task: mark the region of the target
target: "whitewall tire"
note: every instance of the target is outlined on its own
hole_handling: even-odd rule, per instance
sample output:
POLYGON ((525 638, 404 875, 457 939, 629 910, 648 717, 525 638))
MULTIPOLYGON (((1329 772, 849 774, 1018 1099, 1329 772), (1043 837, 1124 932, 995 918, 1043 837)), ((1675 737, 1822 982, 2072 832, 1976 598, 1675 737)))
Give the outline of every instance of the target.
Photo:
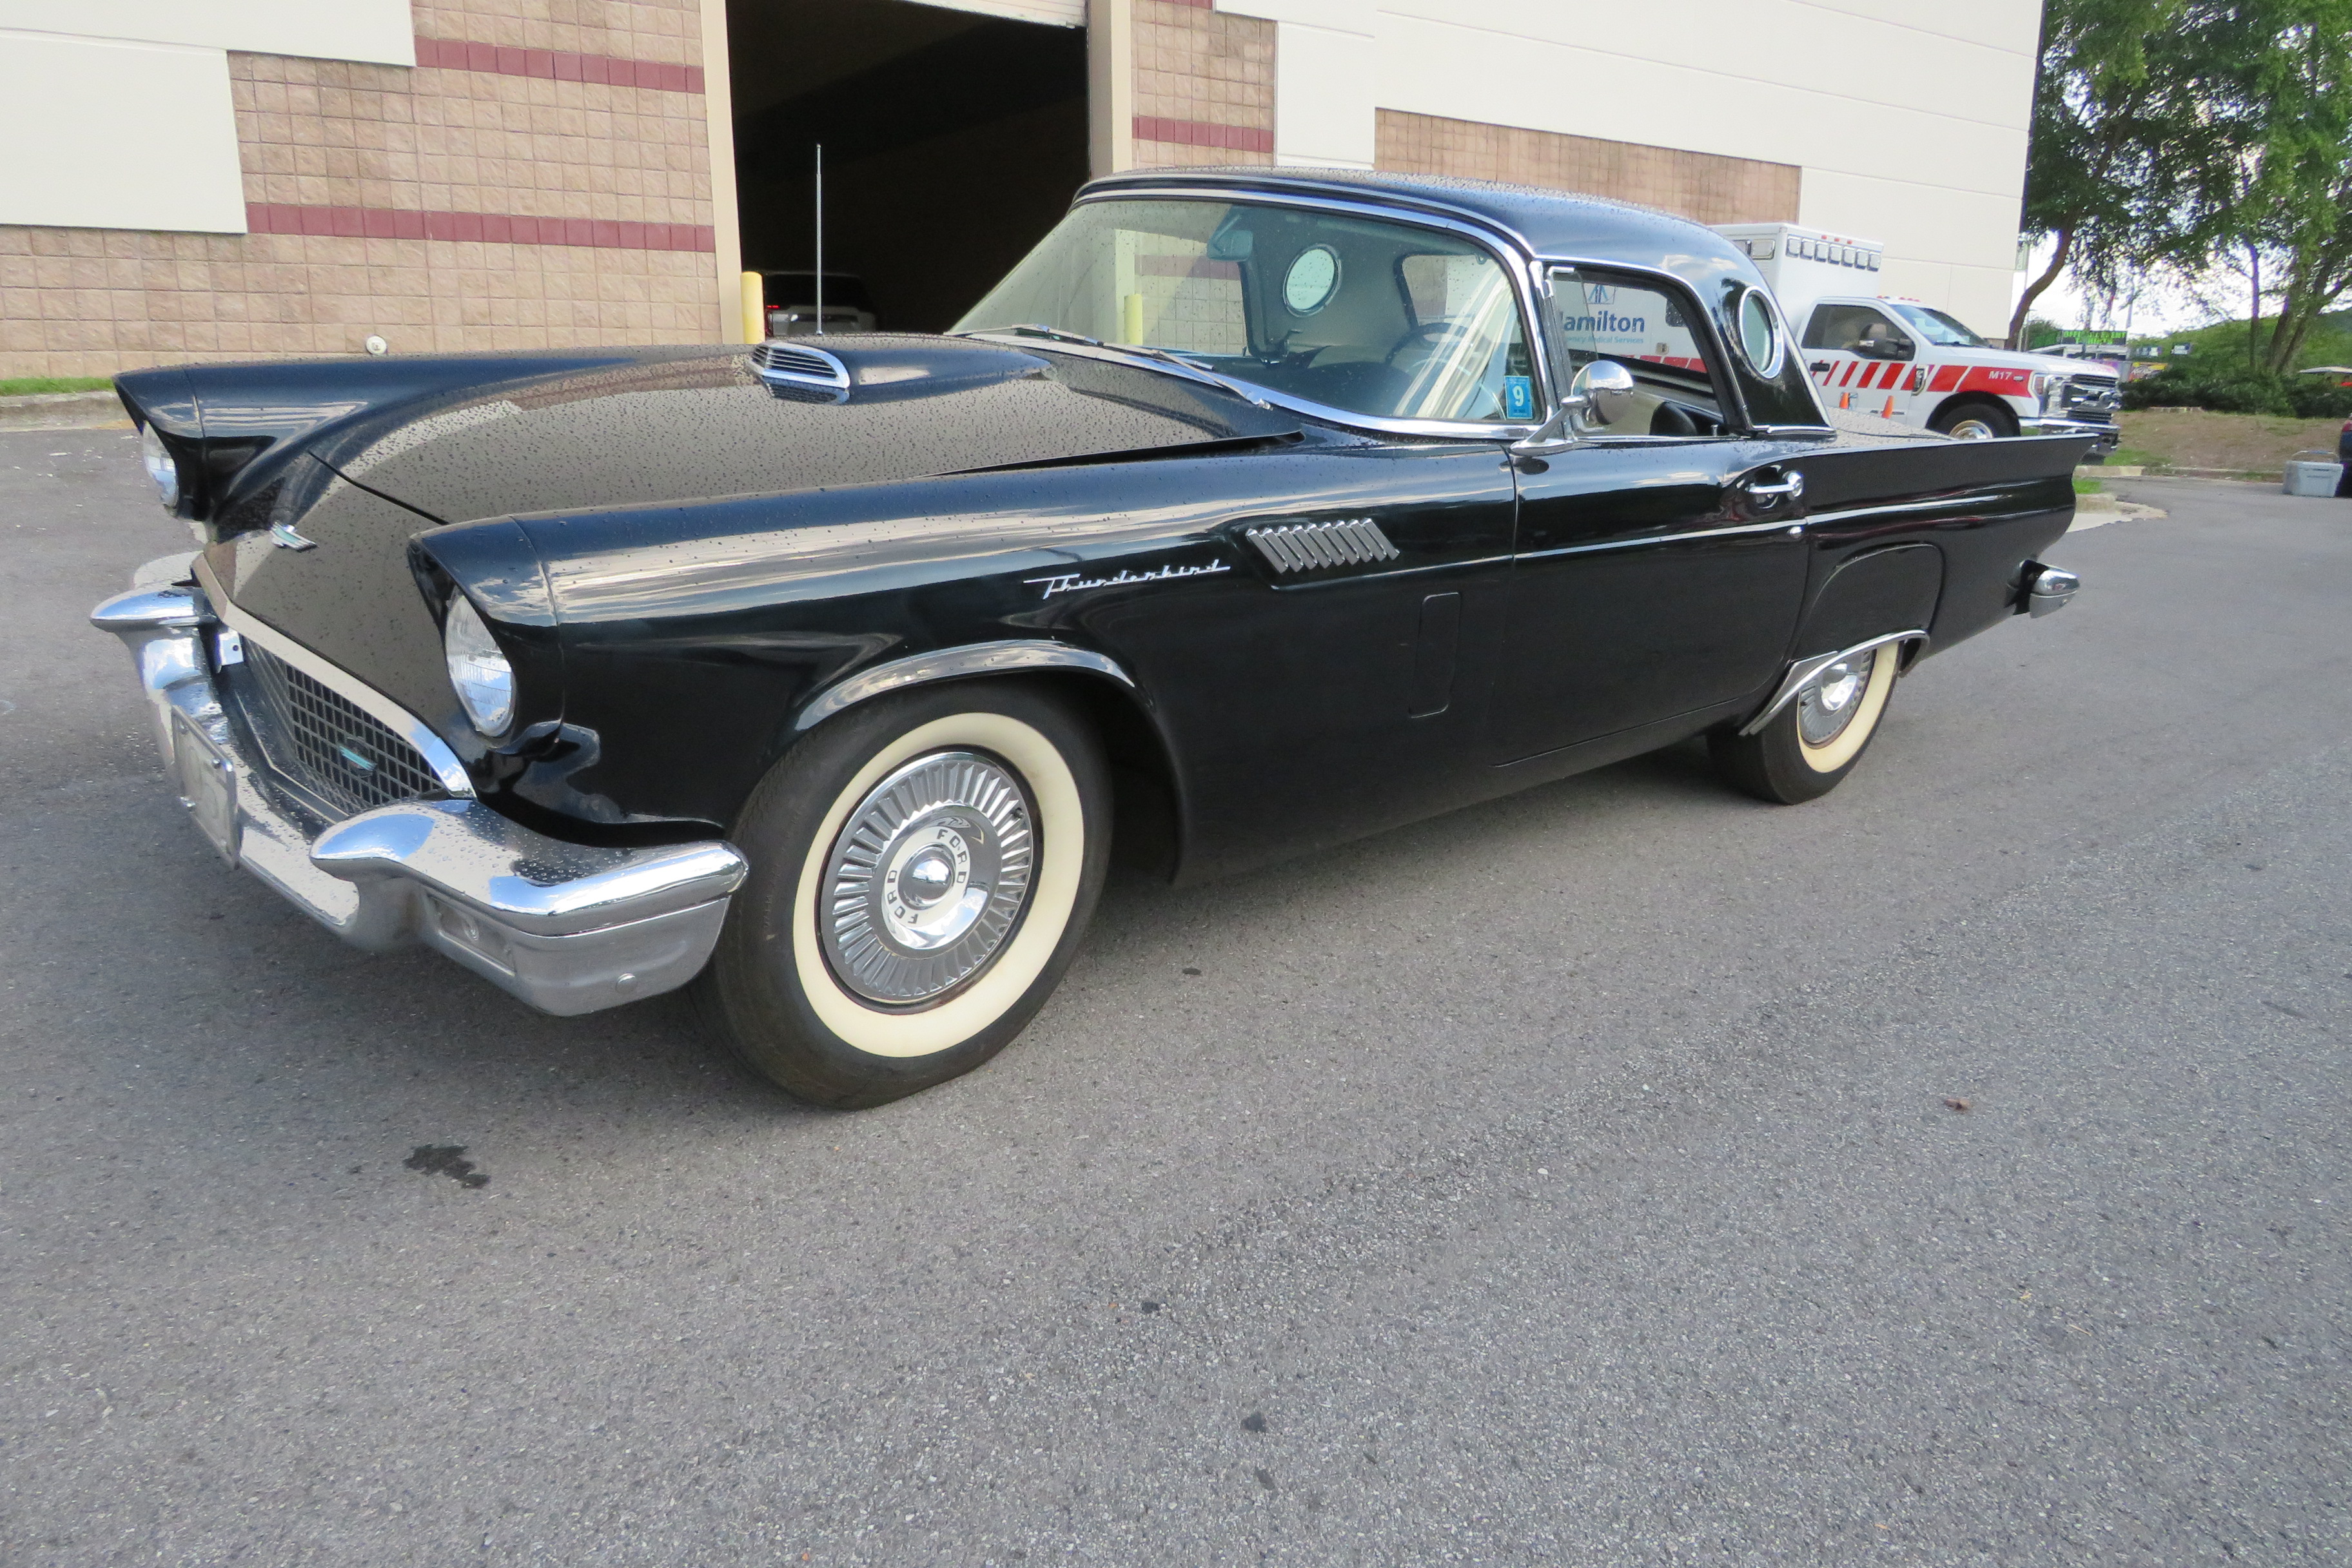
POLYGON ((1711 755, 1726 779, 1745 792, 1776 804, 1801 804, 1829 793, 1850 773, 1875 734, 1901 666, 1901 644, 1888 643, 1832 665, 1818 673, 1762 729, 1751 736, 1722 731, 1709 736, 1711 755))
POLYGON ((736 1054, 800 1098, 844 1109, 880 1104, 971 1069, 1012 1040, 1059 982, 1089 919, 1108 867, 1110 803, 1106 765, 1087 723, 1047 689, 1009 682, 960 682, 877 700, 831 720, 797 743, 748 801, 732 840, 752 863, 695 999, 736 1054))

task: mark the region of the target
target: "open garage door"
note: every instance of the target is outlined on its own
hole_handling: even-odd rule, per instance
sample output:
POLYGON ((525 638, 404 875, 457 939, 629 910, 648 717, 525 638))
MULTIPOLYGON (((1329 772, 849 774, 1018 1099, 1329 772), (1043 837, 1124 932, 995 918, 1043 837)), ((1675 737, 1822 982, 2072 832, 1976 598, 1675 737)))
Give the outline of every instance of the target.
POLYGON ((729 0, 729 30, 743 265, 751 271, 808 270, 814 265, 814 147, 825 147, 825 271, 856 277, 881 330, 939 331, 948 327, 1055 222, 1087 174, 1086 34, 1059 22, 1078 16, 1078 0, 972 0, 969 8, 898 0, 729 0))

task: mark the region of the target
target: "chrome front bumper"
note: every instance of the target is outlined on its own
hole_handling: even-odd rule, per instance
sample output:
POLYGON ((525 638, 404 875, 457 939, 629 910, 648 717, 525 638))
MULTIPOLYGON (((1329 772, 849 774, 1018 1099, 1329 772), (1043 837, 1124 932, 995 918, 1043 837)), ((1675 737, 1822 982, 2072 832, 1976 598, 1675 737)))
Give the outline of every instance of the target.
POLYGON ((218 619, 198 588, 163 582, 142 567, 139 586, 98 606, 90 620, 131 648, 156 727, 156 738, 193 817, 229 864, 242 866, 345 941, 373 952, 423 942, 545 1013, 584 1014, 679 987, 706 963, 747 863, 724 841, 624 849, 581 846, 528 830, 472 798, 425 800, 383 806, 325 826, 278 802, 227 720, 202 641, 218 619))
POLYGON ((2090 436, 2095 437, 2093 449, 2104 456, 2116 450, 2120 444, 2120 430, 2118 425, 2051 416, 2021 418, 2021 433, 2030 436, 2090 436))

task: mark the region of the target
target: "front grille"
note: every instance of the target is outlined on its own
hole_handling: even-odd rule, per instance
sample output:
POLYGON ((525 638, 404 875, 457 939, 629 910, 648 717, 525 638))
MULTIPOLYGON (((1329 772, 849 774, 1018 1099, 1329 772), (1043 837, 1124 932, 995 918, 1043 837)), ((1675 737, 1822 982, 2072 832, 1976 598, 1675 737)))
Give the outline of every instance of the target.
POLYGON ((389 727, 320 681, 248 640, 244 646, 245 661, 259 691, 267 721, 258 737, 272 766, 347 816, 390 804, 444 794, 444 787, 422 754, 389 727))
POLYGON ((2121 404, 2116 384, 2104 381, 2076 381, 2066 384, 2063 394, 2063 405, 2068 412, 2086 416, 2112 414, 2121 404))

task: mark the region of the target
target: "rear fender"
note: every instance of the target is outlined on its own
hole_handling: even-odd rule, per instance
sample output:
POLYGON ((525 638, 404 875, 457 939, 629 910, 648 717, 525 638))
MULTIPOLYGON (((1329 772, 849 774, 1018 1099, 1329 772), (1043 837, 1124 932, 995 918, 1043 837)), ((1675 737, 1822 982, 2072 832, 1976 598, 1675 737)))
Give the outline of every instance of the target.
POLYGON ((1944 567, 1943 553, 1931 543, 1912 542, 1869 550, 1847 559, 1826 579, 1803 618, 1794 649, 1798 658, 1845 649, 1882 634, 1931 626, 1942 588, 1944 567))

